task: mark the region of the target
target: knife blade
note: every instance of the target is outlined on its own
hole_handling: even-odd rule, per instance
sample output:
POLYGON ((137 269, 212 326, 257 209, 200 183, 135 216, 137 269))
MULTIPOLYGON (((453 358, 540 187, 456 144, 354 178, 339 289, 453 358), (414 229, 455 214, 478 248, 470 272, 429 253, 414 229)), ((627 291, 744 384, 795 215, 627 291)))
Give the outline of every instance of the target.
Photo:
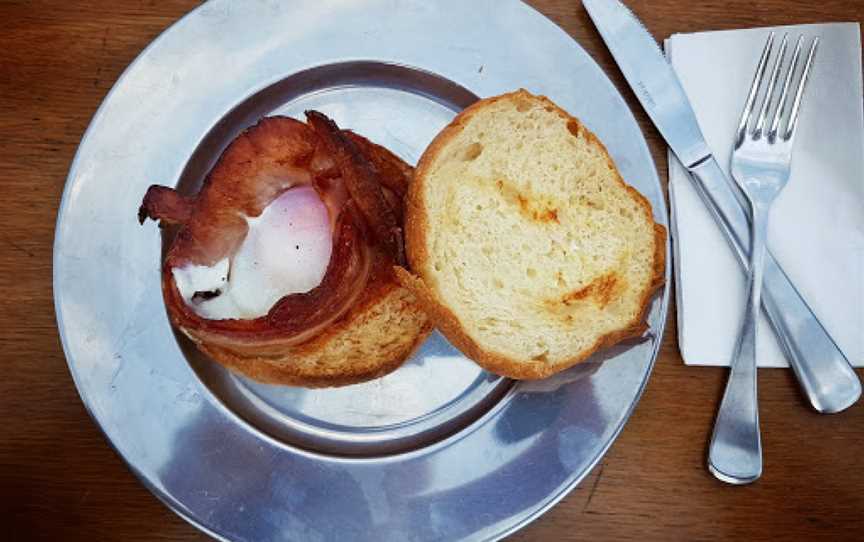
MULTIPOLYGON (((627 7, 617 0, 582 0, 585 8, 637 98, 673 152, 690 173, 696 190, 728 241, 743 270, 747 271, 750 236, 746 200, 717 163, 701 132, 694 111, 678 78, 654 39, 644 26, 627 7)), ((765 264, 763 307, 804 393, 815 410, 824 413, 832 413, 844 410, 856 402, 861 395, 861 383, 848 361, 769 252, 765 264)))
POLYGON ((711 153, 697 122, 694 113, 681 85, 654 39, 629 10, 621 2, 604 0, 585 0, 583 3, 629 84, 667 142, 685 166, 693 165, 708 157, 711 153))

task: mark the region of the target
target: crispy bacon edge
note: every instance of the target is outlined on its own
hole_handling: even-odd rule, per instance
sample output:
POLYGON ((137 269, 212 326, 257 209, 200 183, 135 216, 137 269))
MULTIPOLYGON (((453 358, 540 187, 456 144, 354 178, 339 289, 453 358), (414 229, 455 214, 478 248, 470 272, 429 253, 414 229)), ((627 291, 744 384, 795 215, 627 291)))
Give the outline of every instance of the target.
POLYGON ((373 167, 350 138, 344 134, 332 120, 317 111, 307 111, 306 115, 310 126, 314 129, 335 161, 351 198, 355 202, 378 242, 382 244, 398 265, 403 265, 405 260, 402 230, 397 221, 397 216, 387 199, 373 167))

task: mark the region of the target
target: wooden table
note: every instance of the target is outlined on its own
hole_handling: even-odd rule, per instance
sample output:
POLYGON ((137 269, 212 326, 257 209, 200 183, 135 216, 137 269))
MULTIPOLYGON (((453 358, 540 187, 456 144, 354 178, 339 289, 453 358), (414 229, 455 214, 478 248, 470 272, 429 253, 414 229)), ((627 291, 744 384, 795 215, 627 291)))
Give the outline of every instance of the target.
MULTIPOLYGON (((0 3, 0 328, 0 417, 0 540, 201 540, 206 538, 167 509, 137 481, 86 414, 69 375, 56 331, 52 300, 51 259, 55 215, 71 159, 94 111, 126 65, 167 26, 198 4, 191 0, 62 1, 4 0, 0 3)), ((750 487, 728 487, 714 480, 704 468, 708 435, 725 380, 725 370, 683 367, 677 347, 674 314, 672 309, 661 355, 644 397, 623 432, 597 469, 553 510, 515 536, 516 540, 680 540, 725 538, 772 539, 864 539, 864 402, 834 417, 817 415, 804 404, 790 371, 767 370, 759 374, 766 475, 750 487)), ((629 4, 659 39, 675 32, 864 18, 864 4, 859 0, 826 0, 803 2, 737 0, 694 2, 683 0, 630 0, 629 4)), ((666 148, 630 92, 577 0, 532 0, 533 5, 564 28, 598 60, 630 102, 648 138, 662 176, 666 169, 666 148)))

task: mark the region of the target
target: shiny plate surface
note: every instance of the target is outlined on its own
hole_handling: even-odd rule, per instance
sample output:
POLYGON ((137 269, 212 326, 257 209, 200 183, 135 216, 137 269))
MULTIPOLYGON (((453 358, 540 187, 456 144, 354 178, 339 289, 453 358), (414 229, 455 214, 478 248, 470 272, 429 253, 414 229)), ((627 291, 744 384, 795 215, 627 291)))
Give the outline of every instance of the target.
POLYGON ((514 532, 561 499, 600 459, 629 416, 647 380, 662 337, 669 288, 652 302, 647 338, 605 351, 578 367, 545 381, 517 383, 482 372, 436 333, 403 368, 377 381, 335 390, 309 390, 261 385, 233 375, 203 357, 171 328, 160 293, 159 268, 164 239, 153 223, 139 227, 135 212, 148 185, 161 182, 192 193, 229 141, 264 114, 298 115, 313 107, 415 163, 430 140, 457 112, 477 99, 522 87, 549 96, 578 117, 604 141, 626 180, 651 200, 658 223, 666 224, 666 209, 653 161, 632 114, 601 70, 569 36, 531 8, 515 0, 445 1, 436 2, 367 0, 214 2, 197 8, 156 39, 125 72, 96 114, 72 165, 58 219, 54 255, 54 289, 59 328, 70 369, 85 405, 110 441, 148 488, 182 517, 217 538, 229 540, 488 540, 514 532))

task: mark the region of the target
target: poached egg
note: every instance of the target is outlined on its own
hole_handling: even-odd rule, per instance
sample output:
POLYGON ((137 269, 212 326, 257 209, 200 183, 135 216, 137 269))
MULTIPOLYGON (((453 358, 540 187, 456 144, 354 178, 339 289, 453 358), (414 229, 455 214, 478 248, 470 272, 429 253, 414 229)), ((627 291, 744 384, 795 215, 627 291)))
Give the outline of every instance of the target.
POLYGON ((211 266, 191 265, 172 269, 174 280, 185 302, 201 317, 212 320, 233 319, 253 319, 266 315, 281 298, 290 294, 307 292, 319 285, 328 267, 332 250, 332 231, 327 208, 312 186, 301 186, 287 190, 268 205, 258 217, 246 217, 249 231, 236 252, 211 266))

